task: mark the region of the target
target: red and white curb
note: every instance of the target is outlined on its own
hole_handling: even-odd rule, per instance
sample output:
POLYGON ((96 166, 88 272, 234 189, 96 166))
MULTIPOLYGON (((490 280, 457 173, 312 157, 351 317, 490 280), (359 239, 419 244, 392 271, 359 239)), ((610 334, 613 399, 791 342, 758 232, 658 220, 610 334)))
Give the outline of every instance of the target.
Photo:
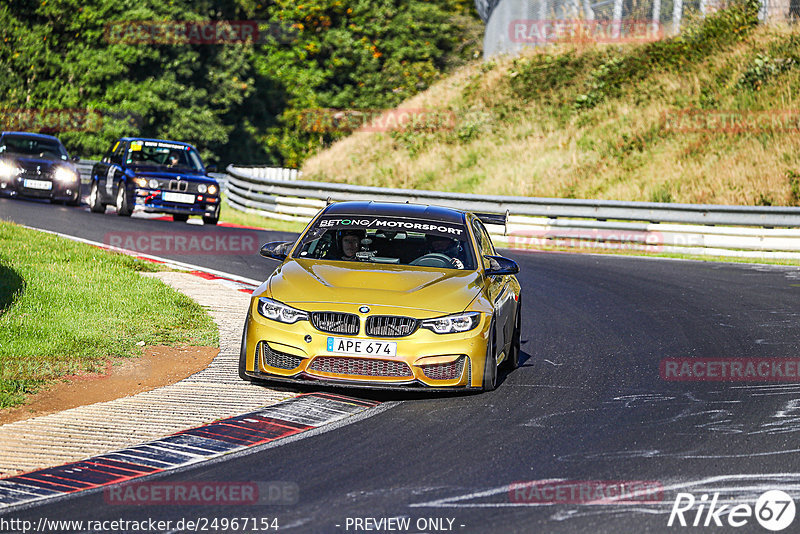
POLYGON ((0 480, 0 510, 104 487, 195 464, 313 430, 365 412, 382 403, 325 393, 312 393, 303 395, 254 411, 183 431, 136 446, 110 452, 60 466, 47 468, 0 480))

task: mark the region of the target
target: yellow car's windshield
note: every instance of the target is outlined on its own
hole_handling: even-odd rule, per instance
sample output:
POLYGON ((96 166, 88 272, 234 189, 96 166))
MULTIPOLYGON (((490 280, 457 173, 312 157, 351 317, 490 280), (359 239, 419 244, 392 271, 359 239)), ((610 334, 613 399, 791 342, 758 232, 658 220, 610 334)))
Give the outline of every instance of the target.
POLYGON ((324 217, 317 221, 306 233, 294 254, 295 258, 367 262, 388 264, 411 265, 450 269, 464 269, 471 270, 475 268, 474 254, 465 225, 444 222, 371 216, 367 217, 353 216, 352 218, 324 217))

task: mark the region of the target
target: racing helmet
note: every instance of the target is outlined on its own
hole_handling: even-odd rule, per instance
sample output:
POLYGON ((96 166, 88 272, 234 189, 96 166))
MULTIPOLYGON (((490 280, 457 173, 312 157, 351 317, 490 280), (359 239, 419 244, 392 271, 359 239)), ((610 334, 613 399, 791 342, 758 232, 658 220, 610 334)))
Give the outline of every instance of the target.
POLYGON ((461 249, 460 243, 457 239, 439 234, 426 234, 425 239, 429 250, 444 253, 453 256, 458 253, 461 249), (440 243, 447 243, 447 245, 443 247, 440 243), (437 246, 433 245, 437 242, 437 246))
POLYGON ((340 252, 343 251, 343 239, 348 236, 356 236, 359 241, 359 249, 361 246, 363 241, 366 237, 366 231, 358 229, 345 229, 337 231, 337 236, 336 241, 340 252))

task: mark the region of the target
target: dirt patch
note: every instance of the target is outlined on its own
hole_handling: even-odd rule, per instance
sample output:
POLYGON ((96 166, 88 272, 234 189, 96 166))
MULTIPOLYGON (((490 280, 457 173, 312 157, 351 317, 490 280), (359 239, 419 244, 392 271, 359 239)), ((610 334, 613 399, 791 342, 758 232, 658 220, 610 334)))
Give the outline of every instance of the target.
POLYGON ((30 397, 25 405, 0 411, 0 424, 4 424, 94 403, 112 400, 175 383, 206 368, 220 351, 216 348, 192 346, 182 347, 155 346, 146 348, 142 357, 116 360, 112 365, 110 361, 105 373, 81 376, 72 376, 54 383, 47 388, 30 397))

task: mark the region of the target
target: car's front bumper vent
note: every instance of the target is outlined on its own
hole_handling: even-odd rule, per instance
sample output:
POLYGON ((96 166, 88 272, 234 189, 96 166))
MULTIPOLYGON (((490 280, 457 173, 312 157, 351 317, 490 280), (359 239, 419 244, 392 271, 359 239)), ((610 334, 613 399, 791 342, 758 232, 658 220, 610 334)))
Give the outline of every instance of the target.
POLYGON ((355 335, 359 332, 360 321, 358 315, 338 312, 313 312, 311 315, 311 322, 314 327, 319 330, 328 333, 336 334, 355 335))
POLYGON ((321 372, 341 375, 400 378, 413 378, 413 374, 408 364, 401 361, 390 361, 375 359, 343 357, 337 356, 320 356, 313 360, 306 371, 313 372, 321 372))
POLYGON ((258 350, 257 354, 261 354, 263 364, 270 367, 289 370, 299 367, 303 358, 293 355, 271 349, 267 343, 262 341, 258 345, 258 350))
POLYGON ((385 337, 399 337, 408 336, 416 330, 418 325, 418 321, 412 317, 396 316, 372 315, 366 320, 366 332, 368 336, 385 337))
POLYGON ((52 167, 25 161, 17 161, 16 163, 22 170, 21 176, 28 177, 35 179, 45 179, 52 176, 52 167))
POLYGON ((454 380, 459 378, 463 372, 465 357, 462 356, 453 362, 420 366, 425 376, 430 379, 437 380, 454 380))

